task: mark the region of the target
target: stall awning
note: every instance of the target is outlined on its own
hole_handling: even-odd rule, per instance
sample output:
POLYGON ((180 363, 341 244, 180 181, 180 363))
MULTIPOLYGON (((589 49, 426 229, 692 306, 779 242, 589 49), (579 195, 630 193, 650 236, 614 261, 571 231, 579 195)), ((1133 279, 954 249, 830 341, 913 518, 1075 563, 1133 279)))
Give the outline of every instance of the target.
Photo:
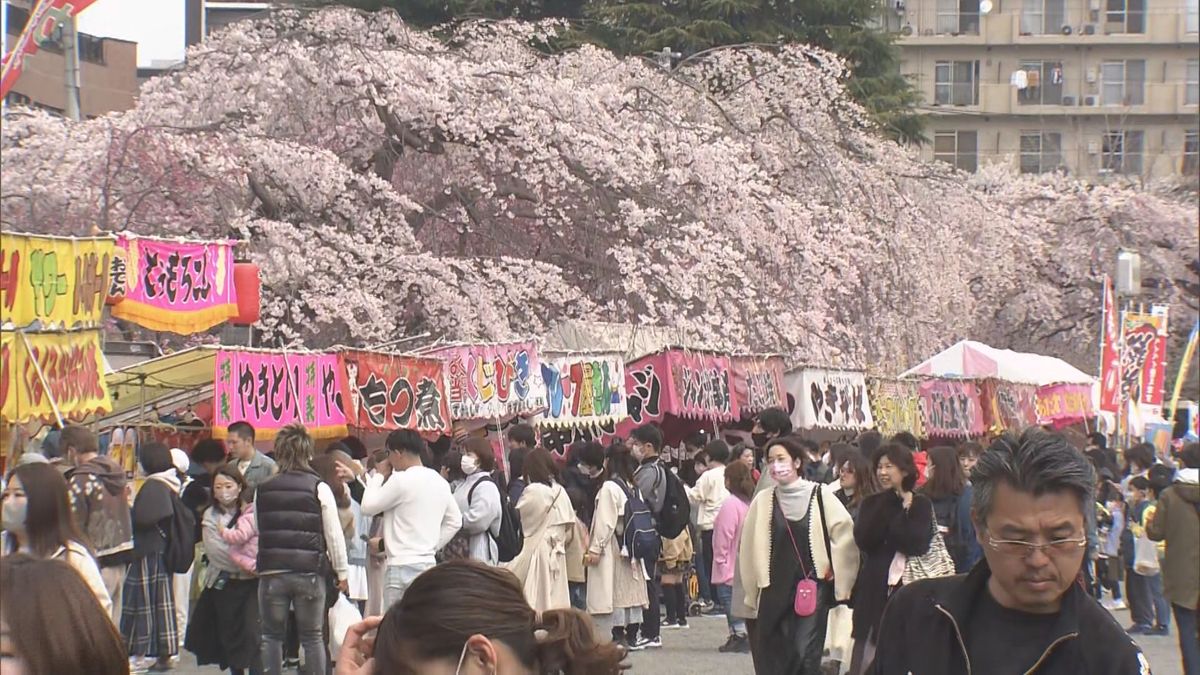
POLYGON ((200 346, 145 361, 108 374, 106 379, 111 392, 113 407, 107 418, 118 416, 128 420, 128 413, 139 413, 143 405, 148 413, 155 402, 164 399, 175 399, 188 392, 203 392, 206 388, 211 393, 217 348, 208 346, 200 346))
POLYGON ((1092 384, 1096 379, 1061 359, 1042 355, 995 348, 980 342, 964 340, 937 354, 915 367, 903 373, 900 377, 927 376, 945 378, 980 379, 994 378, 1002 381, 1042 386, 1054 384, 1092 384))

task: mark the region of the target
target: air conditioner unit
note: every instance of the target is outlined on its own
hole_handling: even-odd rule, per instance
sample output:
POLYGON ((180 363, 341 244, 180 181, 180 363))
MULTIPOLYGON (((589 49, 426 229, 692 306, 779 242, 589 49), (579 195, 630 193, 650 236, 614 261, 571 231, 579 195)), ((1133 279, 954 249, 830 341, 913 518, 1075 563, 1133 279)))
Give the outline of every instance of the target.
POLYGON ((1068 36, 1073 33, 1073 29, 1070 25, 1064 24, 1061 28, 1061 34, 1068 36))
POLYGON ((1061 101, 1061 105, 1066 106, 1076 106, 1076 101, 1075 97, 1071 96, 1064 96, 1061 101))
POLYGON ((922 35, 927 36, 933 36, 936 32, 932 29, 927 28, 922 31, 922 35))
POLYGON ((914 34, 914 30, 911 24, 905 24, 900 31, 901 35, 906 36, 910 36, 914 34))
POLYGON ((1098 104, 1098 96, 1085 96, 1083 100, 1083 106, 1092 107, 1096 107, 1098 104))
POLYGON ((1082 26, 1080 31, 1082 35, 1095 35, 1096 31, 1096 27, 1095 24, 1086 24, 1082 26))
POLYGON ((1088 141, 1087 146, 1087 151, 1089 155, 1094 155, 1099 154, 1100 150, 1100 146, 1099 142, 1093 139, 1088 141))

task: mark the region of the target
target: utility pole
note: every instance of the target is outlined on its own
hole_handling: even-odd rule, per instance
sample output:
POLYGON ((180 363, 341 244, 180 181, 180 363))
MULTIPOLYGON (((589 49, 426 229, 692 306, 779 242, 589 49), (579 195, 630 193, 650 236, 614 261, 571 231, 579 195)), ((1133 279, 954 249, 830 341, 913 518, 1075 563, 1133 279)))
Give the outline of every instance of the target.
POLYGON ((66 103, 65 110, 66 116, 73 121, 81 120, 80 105, 78 38, 75 16, 71 15, 64 18, 59 25, 61 31, 65 68, 66 103))

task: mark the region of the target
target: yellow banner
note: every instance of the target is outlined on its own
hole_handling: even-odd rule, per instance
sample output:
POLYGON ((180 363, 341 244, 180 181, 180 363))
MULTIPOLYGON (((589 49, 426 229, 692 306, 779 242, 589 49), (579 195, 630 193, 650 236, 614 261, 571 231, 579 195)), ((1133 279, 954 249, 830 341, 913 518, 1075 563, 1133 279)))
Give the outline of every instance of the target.
POLYGON ((0 315, 4 324, 23 328, 39 320, 44 328, 91 326, 99 323, 107 295, 109 270, 115 242, 110 238, 61 238, 6 233, 0 235, 0 315))
POLYGON ((79 420, 93 413, 105 413, 111 410, 110 395, 105 378, 98 329, 67 333, 28 333, 23 336, 15 331, 0 331, 0 419, 9 423, 22 423, 34 420, 51 421, 55 419, 52 398, 64 419, 79 420))

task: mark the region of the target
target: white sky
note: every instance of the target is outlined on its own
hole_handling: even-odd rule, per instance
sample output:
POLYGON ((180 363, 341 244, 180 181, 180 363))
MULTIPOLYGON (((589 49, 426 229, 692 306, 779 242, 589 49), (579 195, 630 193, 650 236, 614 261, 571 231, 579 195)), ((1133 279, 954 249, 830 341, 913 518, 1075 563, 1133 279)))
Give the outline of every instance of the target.
POLYGON ((185 0, 97 0, 78 16, 78 31, 100 37, 118 38, 138 43, 137 57, 138 67, 163 66, 183 60, 185 55, 185 0))

